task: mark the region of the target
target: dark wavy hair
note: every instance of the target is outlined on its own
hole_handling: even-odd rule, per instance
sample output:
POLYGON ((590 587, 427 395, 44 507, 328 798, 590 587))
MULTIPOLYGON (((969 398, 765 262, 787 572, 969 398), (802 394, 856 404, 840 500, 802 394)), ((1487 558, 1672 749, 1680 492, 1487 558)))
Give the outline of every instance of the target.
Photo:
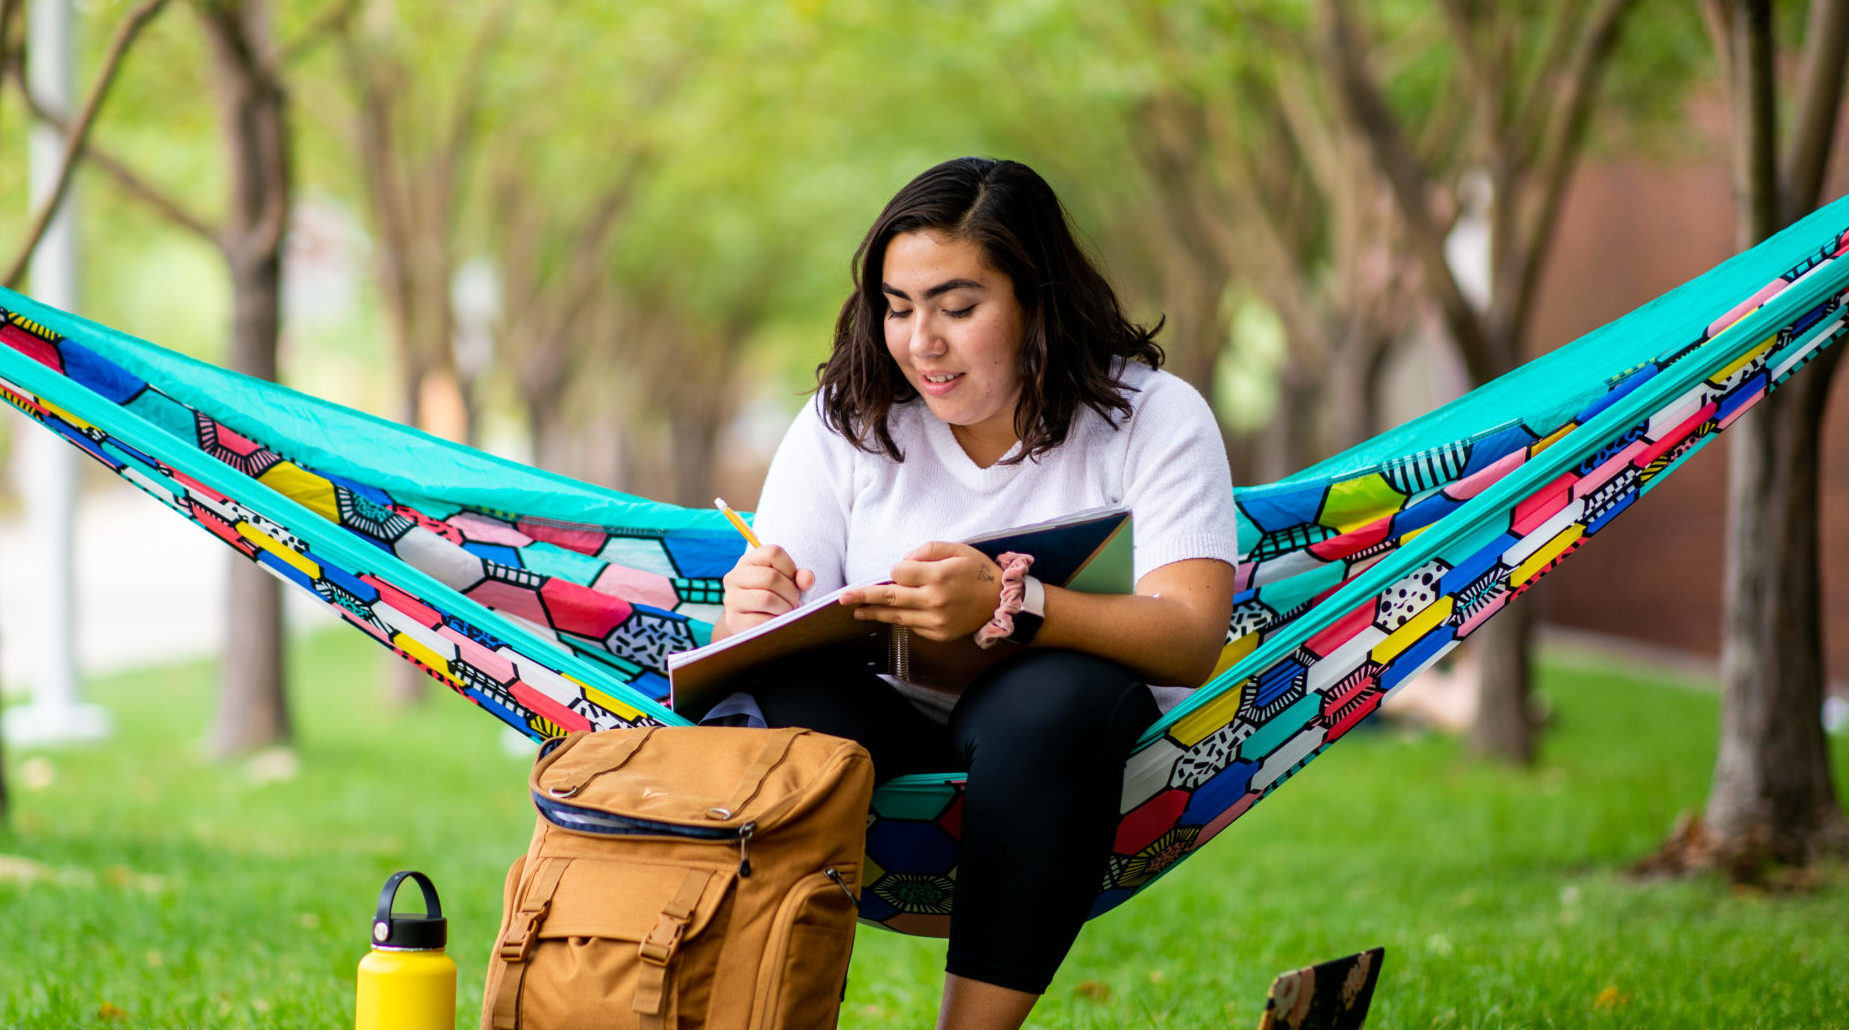
POLYGON ((1019 359, 1022 389, 1015 414, 1015 431, 1023 446, 1014 461, 1038 457, 1063 443, 1081 406, 1090 408, 1113 425, 1131 412, 1127 385, 1113 373, 1117 358, 1159 367, 1165 355, 1153 339, 1164 323, 1141 327, 1127 319, 1112 288, 1075 240, 1063 207, 1051 187, 1029 167, 1012 161, 965 157, 938 164, 911 181, 890 200, 857 249, 853 264, 855 288, 838 315, 832 353, 816 372, 825 422, 862 450, 904 460, 887 423, 892 407, 918 396, 887 351, 883 325, 889 302, 881 290, 884 258, 892 238, 906 232, 929 231, 979 244, 989 265, 1009 276, 1024 317, 1025 333, 1019 359))

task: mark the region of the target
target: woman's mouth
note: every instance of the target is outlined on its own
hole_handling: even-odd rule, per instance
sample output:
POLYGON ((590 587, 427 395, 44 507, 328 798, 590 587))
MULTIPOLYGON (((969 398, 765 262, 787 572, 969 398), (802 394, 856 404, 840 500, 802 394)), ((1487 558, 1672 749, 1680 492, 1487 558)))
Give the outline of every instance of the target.
POLYGON ((919 377, 922 391, 934 395, 940 395, 949 390, 965 373, 935 372, 921 373, 919 377))

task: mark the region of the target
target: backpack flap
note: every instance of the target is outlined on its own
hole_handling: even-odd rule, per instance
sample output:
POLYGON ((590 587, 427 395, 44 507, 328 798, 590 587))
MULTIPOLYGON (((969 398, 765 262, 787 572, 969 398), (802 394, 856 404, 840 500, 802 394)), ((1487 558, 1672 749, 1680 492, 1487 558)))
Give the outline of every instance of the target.
MULTIPOLYGON (((731 834, 758 814, 752 803, 761 799, 787 802, 787 790, 764 791, 787 760, 796 741, 811 732, 799 729, 766 730, 720 727, 653 727, 645 729, 575 733, 538 759, 528 783, 543 812, 557 813, 562 806, 650 823, 728 830, 731 834)), ((557 825, 582 832, 610 832, 569 824, 569 820, 553 819, 557 825)))
POLYGON ((551 910, 536 934, 540 940, 592 937, 641 943, 649 939, 665 915, 684 926, 677 937, 690 939, 704 930, 735 881, 729 868, 706 869, 679 864, 650 865, 630 860, 611 862, 580 858, 563 860, 566 867, 553 894, 551 910))
POLYGON ((578 858, 541 859, 496 950, 503 963, 492 1027, 511 1030, 527 1019, 540 1026, 595 1025, 590 1014, 618 1005, 641 1016, 644 1025, 666 1017, 674 981, 688 974, 710 976, 710 970, 684 970, 676 960, 684 943, 704 933, 732 889, 735 877, 731 870, 578 858), (529 961, 540 949, 560 949, 569 954, 530 966, 534 975, 527 976, 529 961))

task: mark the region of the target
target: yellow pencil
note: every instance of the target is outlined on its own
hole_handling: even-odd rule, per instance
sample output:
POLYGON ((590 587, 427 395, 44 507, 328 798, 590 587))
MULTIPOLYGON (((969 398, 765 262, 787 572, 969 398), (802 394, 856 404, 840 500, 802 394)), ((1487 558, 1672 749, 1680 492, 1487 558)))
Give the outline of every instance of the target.
POLYGON ((746 523, 726 502, 723 498, 715 498, 715 505, 742 535, 752 548, 756 548, 761 546, 760 542, 746 523))

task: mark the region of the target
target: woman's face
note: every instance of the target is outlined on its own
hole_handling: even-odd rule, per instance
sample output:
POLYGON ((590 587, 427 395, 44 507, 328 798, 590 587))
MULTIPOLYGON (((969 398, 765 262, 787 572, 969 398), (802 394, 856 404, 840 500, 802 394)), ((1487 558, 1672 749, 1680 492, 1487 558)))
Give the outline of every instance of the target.
POLYGON ((1008 275, 989 266, 978 243, 931 231, 916 231, 893 236, 884 255, 881 288, 888 305, 884 326, 887 349, 911 386, 921 395, 932 414, 952 427, 953 433, 971 458, 984 467, 1000 459, 1015 442, 1014 414, 1022 386, 1018 361, 1025 330, 1024 315, 1008 275))

